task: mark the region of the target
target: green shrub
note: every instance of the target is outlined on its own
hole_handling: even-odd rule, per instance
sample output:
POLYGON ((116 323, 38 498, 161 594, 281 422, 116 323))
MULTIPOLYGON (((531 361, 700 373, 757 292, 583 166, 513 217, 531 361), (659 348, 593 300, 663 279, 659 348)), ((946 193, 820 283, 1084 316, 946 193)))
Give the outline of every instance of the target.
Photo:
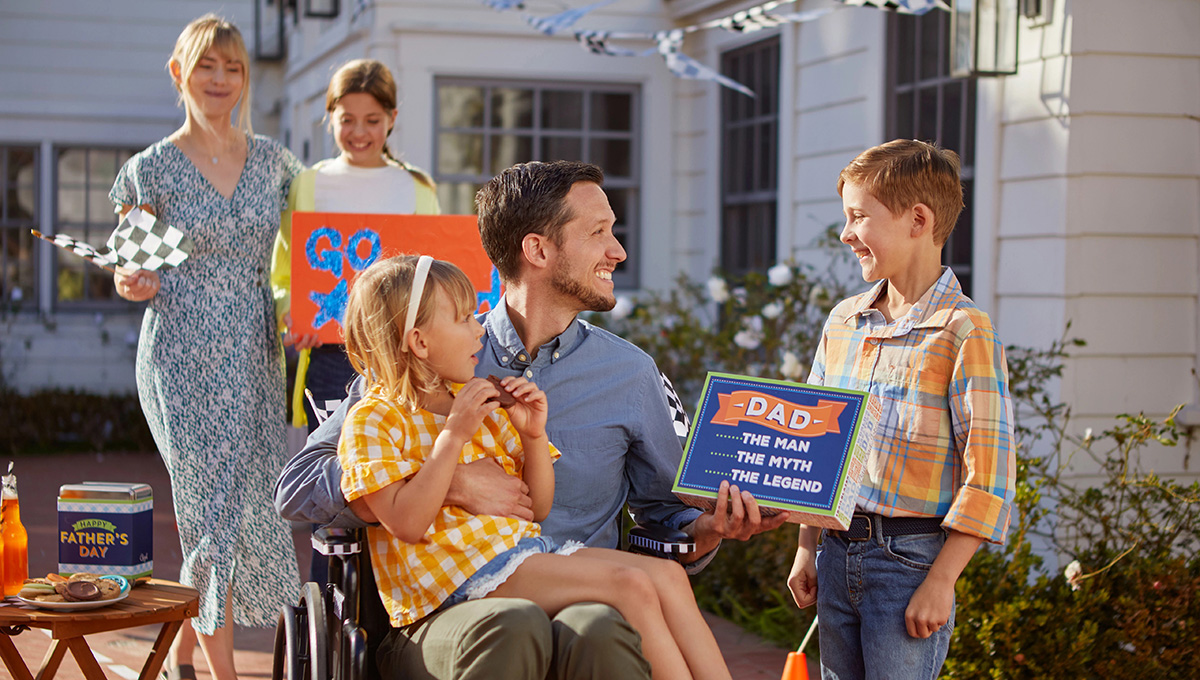
POLYGON ((74 450, 100 451, 111 450, 152 451, 156 449, 136 395, 100 395, 80 393, 73 390, 45 390, 25 395, 0 388, 0 421, 5 424, 0 430, 0 451, 10 454, 28 454, 74 450))
MULTIPOLYGON (((1007 347, 1011 390, 1017 410, 1018 473, 1014 515, 1006 544, 981 548, 958 581, 955 632, 943 676, 961 678, 1195 678, 1189 657, 1200 639, 1200 562, 1196 550, 1200 528, 1200 483, 1185 487, 1140 469, 1137 454, 1150 443, 1172 445, 1179 436, 1171 418, 1158 423, 1142 415, 1122 415, 1108 431, 1082 437, 1069 436, 1070 408, 1052 399, 1047 387, 1061 376, 1068 349, 1083 342, 1064 339, 1045 349, 1007 347), (1100 483, 1078 488, 1067 476, 1076 457, 1089 457, 1100 471, 1100 483), (1053 554, 1079 561, 1080 574, 1072 580, 1042 556, 1053 554)), ((707 285, 681 277, 675 289, 623 302, 623 313, 592 319, 642 347, 655 358, 687 404, 695 404, 708 370, 803 381, 829 308, 848 293, 836 277, 838 253, 831 253, 828 270, 789 263, 767 275, 755 271, 735 281, 715 275, 707 285)), ((789 525, 746 542, 726 541, 711 565, 693 582, 701 606, 783 646, 797 646, 815 612, 796 608, 785 585, 796 545, 796 527, 789 525)), ((819 655, 819 641, 805 651, 819 655)))

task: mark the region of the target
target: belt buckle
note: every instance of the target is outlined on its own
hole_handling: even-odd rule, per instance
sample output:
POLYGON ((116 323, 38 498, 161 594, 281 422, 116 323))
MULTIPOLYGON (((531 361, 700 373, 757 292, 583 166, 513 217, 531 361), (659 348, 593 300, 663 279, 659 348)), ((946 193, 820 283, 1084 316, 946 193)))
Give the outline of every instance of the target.
POLYGON ((851 525, 845 533, 846 540, 860 542, 871 541, 873 532, 873 523, 870 517, 865 515, 853 515, 851 525), (851 530, 856 519, 860 519, 866 523, 866 535, 861 537, 851 536, 851 530))

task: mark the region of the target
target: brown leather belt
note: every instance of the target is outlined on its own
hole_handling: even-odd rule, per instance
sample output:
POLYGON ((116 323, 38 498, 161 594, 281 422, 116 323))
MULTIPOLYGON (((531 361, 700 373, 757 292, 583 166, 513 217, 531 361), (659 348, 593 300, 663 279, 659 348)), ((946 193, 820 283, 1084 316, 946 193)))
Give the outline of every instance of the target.
POLYGON ((852 541, 865 541, 871 539, 875 525, 872 519, 879 520, 882 536, 894 536, 931 534, 943 531, 941 525, 944 519, 939 517, 925 517, 921 518, 905 517, 886 517, 874 515, 856 513, 852 518, 849 528, 844 531, 829 530, 828 534, 852 541))

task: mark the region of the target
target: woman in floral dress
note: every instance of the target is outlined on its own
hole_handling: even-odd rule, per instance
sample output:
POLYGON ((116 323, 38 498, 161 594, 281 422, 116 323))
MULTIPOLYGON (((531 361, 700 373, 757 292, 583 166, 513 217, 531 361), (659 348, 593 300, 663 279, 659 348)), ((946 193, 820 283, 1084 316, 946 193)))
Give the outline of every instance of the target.
MULTIPOLYGON (((269 494, 286 459, 284 375, 268 277, 271 251, 291 179, 304 167, 286 148, 249 130, 249 60, 238 28, 211 14, 189 23, 179 38, 167 67, 185 105, 186 119, 181 129, 130 159, 119 172, 110 197, 123 213, 136 205, 189 235, 196 244, 191 256, 177 268, 156 272, 120 270, 115 276, 117 292, 127 299, 148 302, 139 340, 136 371, 140 402, 170 476, 183 556, 180 581, 200 591, 200 615, 193 621, 214 679, 234 680, 231 616, 239 625, 272 626, 281 605, 295 600, 300 582, 289 527, 274 512, 269 494), (231 123, 238 107, 238 126, 231 123)), ((192 649, 186 645, 177 650, 178 675, 195 675, 189 664, 192 649)))

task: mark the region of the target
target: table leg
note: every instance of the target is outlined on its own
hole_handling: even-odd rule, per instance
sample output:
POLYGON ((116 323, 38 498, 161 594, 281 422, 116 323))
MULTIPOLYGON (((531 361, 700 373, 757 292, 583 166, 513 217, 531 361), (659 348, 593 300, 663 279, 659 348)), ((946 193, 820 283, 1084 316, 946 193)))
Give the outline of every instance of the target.
POLYGON ((182 620, 164 622, 150 654, 139 676, 139 680, 153 680, 157 678, 173 641, 183 624, 182 620))
POLYGON ((54 677, 67 651, 67 647, 64 640, 53 639, 49 647, 37 673, 37 680, 48 680, 54 677))
MULTIPOLYGON (((105 673, 93 655, 85 639, 81 636, 65 640, 66 646, 70 649, 84 676, 88 680, 107 680, 105 673)), ((50 676, 41 677, 39 673, 39 680, 49 680, 50 676)))
POLYGON ((11 674, 14 680, 33 680, 33 676, 21 657, 9 635, 5 634, 0 634, 0 657, 3 661, 5 666, 11 674))

